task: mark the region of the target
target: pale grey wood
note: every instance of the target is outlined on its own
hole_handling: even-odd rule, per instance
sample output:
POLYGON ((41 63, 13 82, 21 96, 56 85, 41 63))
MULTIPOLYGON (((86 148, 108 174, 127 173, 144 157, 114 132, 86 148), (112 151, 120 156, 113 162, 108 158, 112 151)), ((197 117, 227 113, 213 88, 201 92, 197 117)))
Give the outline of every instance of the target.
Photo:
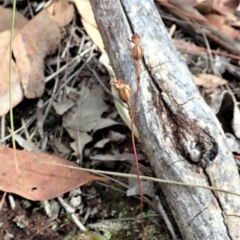
MULTIPOLYGON (((133 32, 137 32, 141 37, 141 44, 144 50, 144 54, 142 62, 141 85, 137 110, 136 123, 144 149, 157 177, 175 181, 219 187, 240 193, 240 181, 236 165, 232 156, 228 149, 225 137, 220 125, 215 116, 200 95, 192 79, 189 71, 181 56, 177 51, 168 35, 161 19, 152 0, 91 0, 96 20, 113 67, 118 78, 128 82, 134 94, 136 87, 136 77, 134 61, 131 55, 131 44, 127 41, 131 36, 133 32)), ((181 233, 183 239, 191 240, 196 239, 240 239, 240 214, 239 197, 203 189, 192 188, 161 184, 161 188, 181 233)))

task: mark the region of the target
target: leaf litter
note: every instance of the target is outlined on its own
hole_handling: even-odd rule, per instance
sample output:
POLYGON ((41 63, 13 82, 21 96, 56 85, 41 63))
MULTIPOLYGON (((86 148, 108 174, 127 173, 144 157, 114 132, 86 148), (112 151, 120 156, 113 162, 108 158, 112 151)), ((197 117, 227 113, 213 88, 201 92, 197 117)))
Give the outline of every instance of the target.
MULTIPOLYGON (((16 151, 19 168, 18 174, 13 159, 13 149, 1 146, 0 155, 8 162, 0 169, 2 173, 1 190, 16 194, 24 198, 35 201, 51 199, 59 196, 91 181, 106 181, 105 178, 92 175, 82 170, 69 168, 65 166, 77 167, 78 165, 57 156, 39 152, 39 148, 43 151, 52 150, 60 156, 66 156, 75 160, 82 154, 84 149, 89 150, 88 158, 104 151, 111 153, 122 152, 122 148, 111 150, 115 143, 122 144, 125 138, 124 124, 118 121, 116 110, 112 108, 112 98, 106 94, 95 78, 90 77, 89 72, 81 68, 81 64, 92 59, 89 66, 94 66, 97 62, 92 53, 94 46, 78 27, 73 28, 71 32, 76 34, 68 41, 72 41, 70 45, 66 42, 66 49, 61 49, 62 55, 58 55, 57 59, 44 62, 46 56, 53 53, 57 48, 61 38, 59 27, 72 20, 69 13, 62 23, 60 15, 53 17, 47 13, 48 8, 42 10, 29 21, 27 20, 15 30, 12 82, 13 103, 14 107, 26 98, 43 97, 44 101, 41 108, 37 108, 37 112, 29 119, 22 115, 22 126, 17 130, 16 139, 20 146, 31 151, 38 152, 16 151), (61 65, 68 64, 68 56, 63 56, 69 51, 68 47, 74 45, 79 47, 81 58, 79 63, 77 58, 67 70, 76 70, 77 74, 64 72, 64 67, 58 72, 59 68, 53 71, 58 60, 61 65), (54 88, 45 84, 55 77, 57 79, 54 88), (64 168, 53 164, 59 163, 65 165, 64 168), (56 121, 62 116, 62 124, 56 121), (44 74, 53 74, 46 79, 44 74), (79 32, 84 35, 79 39, 79 32), (70 143, 70 137, 75 141, 70 143), (72 81, 66 80, 69 76, 72 81), (81 79, 78 77, 82 71, 81 79), (45 101, 47 95, 50 99, 45 101), (21 48, 17 48, 18 43, 21 48), (57 84, 59 80, 62 84, 57 84), (34 122, 36 126, 31 125, 34 122), (73 151, 69 152, 72 147, 73 151)), ((1 60, 6 64, 1 67, 7 71, 8 67, 9 30, 6 30, 4 41, 0 48, 1 60)), ((0 102, 3 102, 1 116, 8 112, 8 89, 6 86, 0 97, 0 102)), ((84 202, 79 203, 80 195, 70 201, 83 214, 88 214, 82 209, 84 202)), ((50 208, 48 202, 44 201, 44 207, 47 214, 51 216, 51 206, 55 202, 50 202, 50 208)), ((93 216, 104 211, 99 204, 92 209, 93 216)), ((62 7, 54 7, 50 10, 51 14, 58 8, 57 13, 63 11, 62 7)), ((99 197, 95 194, 90 198, 99 202, 99 197)), ((11 137, 7 136, 0 140, 4 142, 11 137)), ((71 8, 73 4, 66 4, 71 8)), ((57 58, 53 55, 50 59, 57 58)), ((77 215, 73 215, 74 221, 77 215)), ((22 107, 20 103, 17 108, 22 107)))
MULTIPOLYGON (((74 103, 74 107, 70 108, 63 116, 63 125, 70 135, 75 141, 71 143, 71 146, 74 151, 76 156, 79 154, 81 155, 85 145, 90 142, 94 139, 87 133, 92 132, 93 135, 97 131, 102 129, 116 125, 121 125, 121 123, 117 122, 110 118, 102 118, 101 116, 108 110, 109 106, 105 103, 104 99, 105 93, 101 86, 95 83, 97 81, 93 79, 87 80, 82 80, 79 92, 77 90, 68 88, 68 96, 72 98, 68 100, 74 103)), ((106 138, 98 141, 92 148, 103 148, 111 139, 106 138)), ((61 104, 59 102, 59 107, 61 104)), ((56 104, 55 107, 56 110, 56 104)))
MULTIPOLYGON (((60 31, 56 24, 50 19, 47 12, 43 10, 31 20, 27 23, 24 24, 22 28, 15 30, 15 33, 13 41, 13 51, 14 59, 10 60, 12 61, 12 104, 15 106, 22 101, 24 96, 28 98, 32 98, 41 97, 45 90, 44 73, 44 58, 49 54, 55 51, 60 41, 60 31)), ((8 70, 9 58, 9 50, 10 30, 6 30, 0 33, 0 67, 1 75, 0 100, 0 117, 9 111, 9 85, 8 80, 9 74, 8 70)), ((5 11, 3 8, 1 12, 5 11)))
POLYGON ((101 118, 101 116, 108 108, 107 104, 105 103, 103 99, 104 93, 103 89, 98 85, 91 87, 86 85, 89 84, 89 81, 83 81, 82 84, 80 91, 78 92, 79 96, 79 98, 77 101, 77 111, 70 111, 66 114, 65 114, 63 119, 64 123, 64 127, 65 127, 85 132, 89 132, 93 130, 97 125, 100 121, 104 121, 105 120, 101 118))
MULTIPOLYGON (((101 162, 122 161, 121 165, 127 168, 133 157, 128 146, 124 146, 128 138, 124 131, 119 130, 123 125, 116 117, 112 117, 111 109, 108 98, 106 102, 104 90, 96 82, 94 77, 82 67, 87 63, 94 69, 97 61, 93 53, 94 47, 81 29, 70 22, 71 30, 66 28, 66 32, 71 32, 71 37, 62 43, 61 54, 44 65, 43 60, 46 55, 50 54, 56 49, 60 39, 60 32, 55 42, 45 46, 40 45, 40 49, 36 49, 35 45, 30 41, 29 46, 32 46, 31 56, 35 53, 34 57, 26 60, 24 56, 29 54, 16 48, 17 61, 13 63, 13 80, 14 105, 16 105, 26 97, 41 97, 46 89, 50 102, 45 102, 49 107, 55 109, 54 118, 64 120, 62 125, 55 120, 49 123, 53 113, 46 110, 49 119, 45 120, 45 138, 40 139, 35 128, 31 129, 28 124, 23 126, 27 140, 25 140, 21 132, 17 138, 22 147, 32 149, 46 140, 46 151, 51 146, 58 155, 65 154, 69 157, 75 159, 81 155, 84 163, 88 166, 91 159, 99 162, 98 166, 110 167, 115 170, 116 165, 105 164, 101 162), (46 73, 56 77, 61 84, 57 84, 57 90, 52 90, 50 86, 45 87, 44 77, 46 73), (74 51, 81 54, 81 58, 69 66, 66 59, 71 58, 74 51), (37 65, 37 80, 29 81, 32 70, 37 65), (68 71, 56 69, 56 61, 61 65, 68 66, 68 71), (39 142, 31 145, 29 139, 34 137, 39 142), (36 61, 36 65, 32 64, 32 59, 36 61), (27 66, 26 71, 21 71, 27 66), (51 52, 45 49, 53 49, 51 52), (72 153, 68 152, 72 147, 72 153)), ((236 80, 240 77, 231 59, 237 59, 237 56, 226 53, 221 49, 207 49, 203 46, 198 46, 193 42, 186 42, 173 33, 174 42, 179 50, 184 53, 189 53, 185 57, 186 61, 194 62, 195 66, 191 68, 192 74, 198 77, 196 84, 207 102, 214 107, 214 111, 222 124, 229 144, 233 153, 239 153, 239 99, 236 91, 239 86, 236 80), (208 65, 206 59, 210 57, 209 52, 213 54, 212 64, 208 65), (232 74, 233 80, 229 82, 227 74, 232 74), (200 56, 197 60, 190 55, 200 56), (231 88, 226 88, 226 84, 230 84, 231 88), (218 56, 224 56, 228 54, 227 58, 218 56), (234 95, 230 92, 232 88, 234 95)), ((226 6, 213 4, 212 6, 204 6, 205 10, 210 11, 214 9, 223 15, 228 12, 229 22, 223 18, 219 19, 217 15, 202 15, 201 19, 209 23, 231 37, 238 38, 240 32, 226 25, 237 26, 238 22, 232 20, 234 8, 223 11, 226 6), (223 21, 222 27, 215 21, 223 21)), ((72 1, 79 10, 83 24, 89 35, 101 51, 105 54, 101 37, 95 24, 89 1, 72 1)), ((44 15, 49 19, 54 19, 56 26, 63 26, 71 21, 73 16, 73 4, 63 1, 56 1, 47 9, 51 16, 44 15), (54 16, 55 11, 58 15, 54 16)), ((39 195, 31 193, 30 198, 41 197, 48 197, 68 191, 74 188, 64 186, 64 190, 55 186, 64 180, 55 181, 51 174, 56 174, 54 169, 46 176, 47 166, 43 174, 50 182, 49 187, 53 189, 52 195, 42 190, 39 195)), ((22 24, 16 27, 15 41, 23 42, 23 39, 31 37, 35 41, 41 39, 38 35, 35 40, 35 29, 28 27, 35 17, 29 23, 26 19, 18 21, 22 24), (25 27, 31 34, 21 34, 25 27)), ((1 34, 0 47, 0 55, 7 69, 8 58, 4 55, 9 43, 9 30, 1 27, 1 20, 0 23, 1 34)), ((32 171, 31 175, 32 183, 26 183, 26 189, 18 190, 19 194, 40 185, 40 190, 44 183, 41 178, 34 179, 32 171)), ((0 102, 4 108, 3 115, 8 111, 6 89, 1 94, 0 102)), ((129 183, 129 189, 126 193, 132 195, 139 194, 134 181, 129 183)), ((102 62, 109 72, 110 76, 114 75, 109 64, 109 59, 102 62)), ((19 187, 18 178, 14 177, 13 190, 19 187)), ((102 214, 101 207, 96 208, 95 203, 94 214, 102 214)), ((24 152, 31 160, 36 153, 30 153, 24 152)), ((95 202, 100 201, 95 192, 92 196, 95 202)), ((20 164, 20 170, 26 164, 30 166, 27 161, 20 164)), ((42 20, 32 25, 36 26, 44 24, 42 20)), ((6 165, 14 172, 14 164, 6 165)), ((34 171, 38 170, 38 164, 33 164, 34 171)), ((153 188, 146 184, 146 192, 153 188)), ((196 3, 191 9, 200 9, 196 3)), ((78 214, 87 214, 82 208, 78 214)), ((52 155, 45 156, 51 162, 52 155)), ((76 182, 72 181, 69 185, 76 186, 76 182)), ((145 193, 152 198, 154 193, 145 193)), ((101 76, 103 70, 96 69, 101 76)), ((75 201, 77 209, 81 208, 75 201)), ((47 81, 55 78, 50 76, 47 81)), ((25 45, 22 49, 28 51, 25 45)), ((79 195, 77 195, 76 201, 79 201, 79 195)), ((9 24, 9 16, 7 22, 5 26, 9 24)), ((140 159, 146 159, 143 155, 140 159)), ((70 165, 74 164, 66 160, 70 165)), ((67 170, 64 174, 70 174, 67 170)), ((181 2, 183 6, 186 1, 181 2)), ((192 13, 193 18, 196 11, 192 13)), ((46 189, 49 184, 45 184, 46 189)))

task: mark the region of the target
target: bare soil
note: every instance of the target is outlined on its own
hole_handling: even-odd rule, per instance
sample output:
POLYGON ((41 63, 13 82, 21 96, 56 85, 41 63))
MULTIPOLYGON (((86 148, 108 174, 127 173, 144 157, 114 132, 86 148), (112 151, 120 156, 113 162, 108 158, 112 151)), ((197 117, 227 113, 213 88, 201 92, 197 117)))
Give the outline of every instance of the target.
POLYGON ((49 239, 47 240, 55 239, 62 240, 66 235, 66 231, 69 231, 70 222, 66 224, 58 222, 59 227, 55 231, 50 228, 57 222, 50 222, 47 217, 45 213, 41 211, 34 211, 24 208, 20 202, 20 200, 16 200, 16 206, 14 210, 9 207, 5 201, 2 211, 0 213, 0 220, 1 218, 0 224, 1 228, 0 229, 0 239, 7 240, 13 239, 16 240, 38 240, 49 239))

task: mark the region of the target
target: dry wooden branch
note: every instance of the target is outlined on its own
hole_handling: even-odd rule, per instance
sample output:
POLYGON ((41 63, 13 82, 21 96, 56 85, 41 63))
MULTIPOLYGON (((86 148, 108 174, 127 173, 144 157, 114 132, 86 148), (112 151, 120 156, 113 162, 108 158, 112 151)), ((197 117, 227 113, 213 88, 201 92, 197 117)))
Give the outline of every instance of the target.
MULTIPOLYGON (((137 81, 135 71, 134 61, 129 53, 131 49, 127 40, 134 32, 138 32, 141 37, 141 44, 144 50, 141 79, 136 118, 136 124, 140 134, 141 141, 155 173, 157 177, 165 179, 224 188, 235 192, 240 193, 240 180, 236 165, 232 156, 228 149, 224 134, 218 121, 200 95, 192 79, 189 71, 181 56, 176 50, 152 1, 140 0, 91 0, 96 19, 104 41, 105 46, 116 74, 118 78, 123 79, 130 85, 132 92, 136 92, 136 85, 137 81)), ((240 216, 239 197, 203 189, 161 184, 161 188, 166 198, 167 203, 181 232, 182 238, 187 240, 198 239, 240 239, 240 216)))

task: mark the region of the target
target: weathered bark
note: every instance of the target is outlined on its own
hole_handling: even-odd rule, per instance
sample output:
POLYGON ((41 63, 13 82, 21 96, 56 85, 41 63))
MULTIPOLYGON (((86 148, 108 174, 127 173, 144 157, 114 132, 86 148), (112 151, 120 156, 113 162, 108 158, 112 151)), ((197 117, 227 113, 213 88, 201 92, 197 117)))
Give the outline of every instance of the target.
MULTIPOLYGON (((124 79, 130 86, 134 94, 136 87, 136 74, 134 62, 131 55, 131 44, 127 41, 131 36, 133 32, 137 32, 141 37, 141 44, 144 50, 141 78, 141 87, 138 100, 136 123, 143 146, 157 177, 164 179, 195 184, 208 185, 226 189, 240 194, 240 181, 236 165, 232 156, 228 149, 224 134, 218 121, 200 95, 192 79, 189 71, 181 56, 177 51, 166 31, 162 21, 156 9, 153 1, 149 0, 91 0, 96 20, 104 41, 105 46, 118 79, 124 79)), ((181 233, 183 239, 191 240, 196 239, 240 239, 240 199, 235 196, 203 189, 161 184, 161 188, 166 197, 166 201, 170 208, 181 233)))

